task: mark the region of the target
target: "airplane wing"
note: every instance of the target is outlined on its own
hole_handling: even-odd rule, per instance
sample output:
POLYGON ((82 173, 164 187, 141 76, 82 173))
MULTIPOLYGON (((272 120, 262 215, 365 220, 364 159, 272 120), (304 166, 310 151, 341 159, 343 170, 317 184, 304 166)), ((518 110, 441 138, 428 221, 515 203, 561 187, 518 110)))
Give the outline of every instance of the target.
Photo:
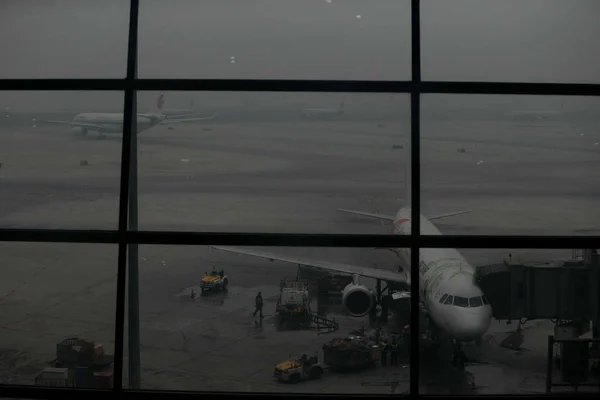
POLYGON ((64 121, 48 120, 43 120, 42 122, 46 123, 63 124, 71 124, 72 121, 64 121))
POLYGON ((410 279, 404 273, 379 269, 325 261, 313 260, 299 257, 282 255, 250 249, 231 247, 210 246, 211 248, 222 251, 247 255, 263 258, 273 261, 278 261, 290 263, 313 268, 317 270, 325 270, 343 273, 351 275, 357 275, 365 277, 383 280, 387 282, 394 282, 410 284, 410 279))
POLYGON ((440 214, 432 216, 428 216, 427 219, 431 220, 440 219, 452 216, 463 214, 471 212, 471 210, 464 210, 462 211, 454 212, 442 214, 440 214))
POLYGON ((193 118, 177 119, 173 119, 167 118, 161 121, 160 124, 164 125, 171 124, 184 123, 200 121, 205 120, 210 120, 214 119, 217 115, 210 115, 212 116, 202 117, 193 118))
MULTIPOLYGON (((375 218, 382 220, 394 221, 395 218, 393 216, 380 214, 357 211, 344 209, 339 209, 339 211, 345 212, 358 215, 370 217, 375 218)), ((448 217, 468 213, 472 210, 464 210, 462 211, 454 212, 429 216, 426 219, 430 220, 440 219, 448 217)))
POLYGON ((372 213, 357 211, 345 209, 337 209, 340 211, 357 215, 365 216, 375 218, 382 220, 394 221, 394 216, 372 213))

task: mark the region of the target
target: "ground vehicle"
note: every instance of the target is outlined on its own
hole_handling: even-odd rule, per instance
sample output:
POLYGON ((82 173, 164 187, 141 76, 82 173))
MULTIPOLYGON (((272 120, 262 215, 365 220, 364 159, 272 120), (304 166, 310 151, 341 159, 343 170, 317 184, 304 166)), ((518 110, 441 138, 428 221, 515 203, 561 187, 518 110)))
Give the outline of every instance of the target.
POLYGON ((351 369, 358 369, 375 364, 380 358, 380 347, 370 342, 364 337, 355 336, 357 337, 335 338, 323 345, 324 359, 324 364, 334 369, 342 370, 351 369))
POLYGON ((305 380, 311 380, 318 379, 322 376, 324 369, 318 360, 318 355, 316 354, 310 358, 305 354, 304 354, 296 359, 290 359, 276 365, 274 369, 273 376, 276 379, 282 382, 296 383, 305 380))
POLYGON ((227 289, 228 281, 227 277, 222 269, 217 271, 214 267, 211 273, 205 273, 205 275, 202 279, 200 285, 202 294, 206 291, 219 291, 227 289))
POLYGON ((309 328, 312 322, 312 318, 310 304, 308 281, 300 280, 289 280, 283 279, 280 284, 280 295, 276 307, 277 326, 281 328, 289 324, 309 328))

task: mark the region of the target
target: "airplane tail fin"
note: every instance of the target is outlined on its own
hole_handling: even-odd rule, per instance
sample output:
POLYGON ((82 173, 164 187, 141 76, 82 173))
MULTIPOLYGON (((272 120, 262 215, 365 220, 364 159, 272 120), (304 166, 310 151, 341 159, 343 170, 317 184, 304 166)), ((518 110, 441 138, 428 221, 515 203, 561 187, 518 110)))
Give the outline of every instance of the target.
POLYGON ((338 109, 339 111, 343 111, 344 106, 345 104, 346 96, 344 96, 340 104, 338 109))
POLYGON ((164 94, 162 93, 158 96, 156 105, 158 110, 161 112, 164 106, 164 94))

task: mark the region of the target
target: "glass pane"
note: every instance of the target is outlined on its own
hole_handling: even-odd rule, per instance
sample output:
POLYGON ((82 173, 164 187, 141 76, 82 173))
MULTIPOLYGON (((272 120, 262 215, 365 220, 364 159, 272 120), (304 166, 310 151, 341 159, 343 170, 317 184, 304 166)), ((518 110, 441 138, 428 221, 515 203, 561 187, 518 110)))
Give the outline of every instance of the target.
MULTIPOLYGON (((370 394, 401 393, 409 390, 410 369, 408 365, 410 316, 410 299, 404 273, 398 272, 398 265, 408 266, 392 252, 368 249, 330 248, 239 248, 243 253, 232 253, 209 246, 139 246, 139 307, 141 363, 138 368, 128 360, 125 379, 129 386, 130 367, 141 372, 141 389, 253 392, 353 393, 370 394), (348 274, 331 270, 315 271, 323 261, 344 264, 346 268, 367 268, 366 275, 386 278, 389 286, 382 282, 381 300, 378 300, 376 279, 360 276, 356 286, 348 274), (324 371, 321 379, 295 385, 284 384, 291 380, 308 380, 317 373, 313 363, 303 372, 295 362, 301 355, 318 356, 318 366, 334 368, 324 371), (391 366, 391 354, 388 350, 383 366, 380 346, 386 338, 391 342, 396 337, 398 366, 391 366), (354 375, 340 369, 349 365, 359 370, 354 375), (262 308, 256 308, 258 293, 261 297, 262 308), (276 261, 271 262, 263 258, 265 252, 276 261), (388 382, 392 373, 398 385, 388 382), (364 344, 356 336, 369 337, 364 344), (305 267, 297 268, 300 257, 305 267)), ((400 248, 398 254, 409 257, 408 252, 400 248)))
POLYGON ((481 296, 477 296, 469 299, 469 306, 473 308, 479 307, 483 305, 483 301, 481 296))
POLYGON ((272 0, 232 1, 147 0, 140 2, 139 49, 139 76, 143 78, 286 79, 385 80, 407 80, 410 76, 410 2, 406 0, 378 0, 376 8, 367 0, 354 1, 326 0, 312 1, 272 0))
POLYGON ((596 210, 600 192, 600 165, 598 157, 600 137, 597 130, 600 112, 600 100, 595 98, 542 96, 424 95, 423 99, 421 157, 422 163, 421 193, 423 213, 428 216, 472 210, 466 214, 430 221, 432 225, 445 234, 480 235, 592 235, 599 233, 600 215, 596 210))
POLYGON ((421 5, 423 80, 547 82, 600 83, 600 56, 598 40, 600 36, 600 26, 597 19, 600 14, 600 2, 593 0, 452 0, 422 0, 421 5))
POLYGON ((0 66, 0 78, 121 78, 125 76, 128 36, 129 12, 129 2, 120 0, 104 0, 100 2, 93 0, 3 0, 0 15, 0 52, 2 59, 0 66))
POLYGON ((7 384, 111 389, 113 380, 114 338, 116 301, 117 261, 117 245, 0 242, 0 253, 2 257, 2 268, 0 282, 1 309, 0 350, 0 384, 7 384))
POLYGON ((123 92, 27 92, 0 92, 1 104, 5 106, 0 121, 0 174, 2 188, 0 198, 0 228, 27 228, 116 229, 118 217, 123 101, 123 92))
POLYGON ((464 297, 456 296, 455 295, 453 305, 461 307, 468 307, 469 305, 468 299, 464 297))
POLYGON ((408 96, 340 94, 258 93, 169 93, 160 98, 158 93, 144 92, 139 97, 139 109, 166 113, 167 117, 160 126, 143 132, 138 136, 140 229, 159 230, 179 230, 341 233, 387 233, 391 231, 391 222, 404 199, 405 165, 409 159, 407 145, 409 138, 408 96), (382 214, 383 224, 377 219, 341 212, 339 208, 382 214), (186 111, 191 101, 195 101, 194 108, 186 111), (187 114, 179 117, 171 112, 187 114))
MULTIPOLYGON (((591 330, 590 322, 598 305, 598 297, 589 280, 598 282, 599 260, 597 250, 543 249, 512 250, 507 249, 421 249, 421 258, 430 268, 421 276, 424 282, 433 282, 428 286, 429 322, 437 338, 437 347, 424 348, 420 354, 423 368, 420 377, 420 392, 427 394, 497 395, 502 394, 546 394, 546 372, 548 357, 548 335, 554 335, 556 340, 564 339, 597 337, 597 332, 591 330), (438 299, 447 291, 455 293, 454 305, 440 305, 438 299), (457 306, 457 298, 479 299, 477 308, 457 306), (487 300, 481 304, 483 294, 487 300)), ((576 369, 555 367, 574 355, 573 351, 562 349, 558 343, 550 356, 553 362, 552 382, 564 385, 551 388, 553 392, 572 392, 564 383, 570 383, 576 369)), ((580 391, 595 391, 594 387, 579 387, 580 391)))

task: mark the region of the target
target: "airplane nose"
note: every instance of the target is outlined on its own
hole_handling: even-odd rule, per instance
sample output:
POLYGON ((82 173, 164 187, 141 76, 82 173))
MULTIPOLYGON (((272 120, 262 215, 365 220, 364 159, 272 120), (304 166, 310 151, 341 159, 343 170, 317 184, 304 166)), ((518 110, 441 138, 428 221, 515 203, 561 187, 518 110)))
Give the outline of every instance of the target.
POLYGON ((476 340, 482 337, 489 327, 491 323, 491 312, 484 307, 477 310, 468 310, 468 312, 461 313, 462 315, 456 319, 457 325, 455 331, 455 338, 464 342, 468 342, 476 340))

